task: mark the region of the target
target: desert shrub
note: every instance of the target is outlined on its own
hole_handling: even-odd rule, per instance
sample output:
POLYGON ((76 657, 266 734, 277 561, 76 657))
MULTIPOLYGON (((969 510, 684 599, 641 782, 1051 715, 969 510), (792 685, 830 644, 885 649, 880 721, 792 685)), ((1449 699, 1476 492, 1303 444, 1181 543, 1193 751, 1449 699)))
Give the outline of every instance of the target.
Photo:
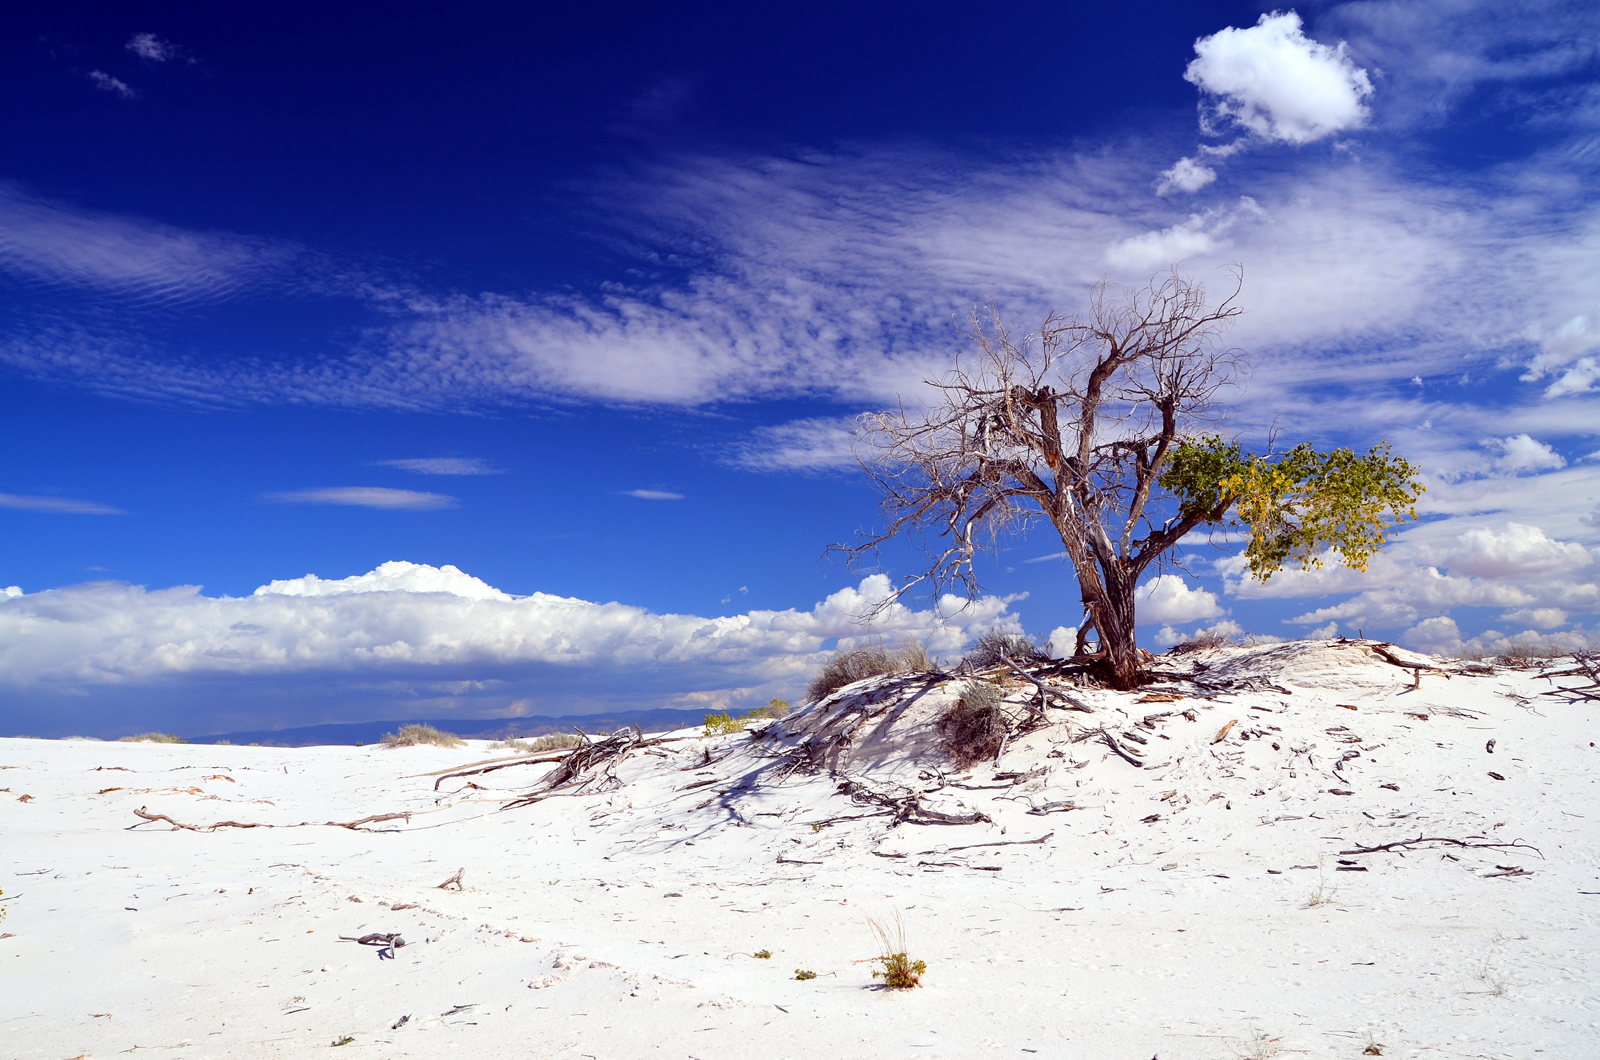
POLYGON ((958 700, 940 718, 937 725, 947 752, 958 766, 963 767, 993 757, 998 751, 1006 730, 1007 720, 1001 707, 998 689, 989 682, 970 680, 962 688, 958 700))
POLYGON ((1568 649, 1563 646, 1551 643, 1539 643, 1524 641, 1511 641, 1505 645, 1499 654, 1499 659, 1507 665, 1518 666, 1527 666, 1538 661, 1561 657, 1568 654, 1568 649))
POLYGON ((744 730, 749 723, 749 718, 734 718, 728 713, 715 713, 706 715, 704 723, 704 736, 709 736, 733 734, 744 730))
POLYGON ((1169 650, 1169 654, 1181 654, 1212 649, 1225 646, 1231 643, 1230 638, 1210 630, 1200 630, 1175 645, 1169 650))
POLYGON ((796 968, 794 978, 797 980, 812 980, 817 978, 817 973, 810 970, 805 970, 796 968))
POLYGON ((766 705, 752 709, 745 717, 752 720, 769 719, 779 719, 787 716, 791 708, 790 702, 781 698, 774 697, 766 705))
POLYGON ((187 744, 188 741, 174 734, 155 732, 121 737, 119 742, 142 742, 168 744, 187 744))
POLYGON ((1000 665, 1007 659, 1019 664, 1029 664, 1049 661, 1049 656, 1025 634, 1007 634, 997 630, 991 630, 980 635, 972 650, 968 652, 962 661, 969 669, 983 669, 1000 665))
POLYGON ((803 702, 819 702, 844 686, 869 677, 890 673, 927 671, 933 669, 933 662, 925 644, 910 639, 895 650, 889 650, 880 645, 836 652, 808 685, 803 702))
POLYGON ((883 968, 872 972, 873 979, 883 978, 887 987, 898 989, 909 989, 920 985, 920 978, 926 971, 926 961, 909 959, 905 942, 903 921, 897 913, 892 924, 869 917, 868 922, 884 951, 881 955, 872 959, 883 964, 883 968))
POLYGON ((756 951, 752 956, 757 959, 770 959, 772 955, 770 950, 764 949, 756 951))
POLYGON ((75 735, 63 738, 63 741, 90 742, 102 742, 100 737, 84 736, 75 735))
POLYGON ((403 725, 398 734, 385 734, 381 741, 382 746, 390 748, 424 745, 447 747, 461 746, 466 742, 454 734, 442 731, 430 725, 418 724, 403 725))

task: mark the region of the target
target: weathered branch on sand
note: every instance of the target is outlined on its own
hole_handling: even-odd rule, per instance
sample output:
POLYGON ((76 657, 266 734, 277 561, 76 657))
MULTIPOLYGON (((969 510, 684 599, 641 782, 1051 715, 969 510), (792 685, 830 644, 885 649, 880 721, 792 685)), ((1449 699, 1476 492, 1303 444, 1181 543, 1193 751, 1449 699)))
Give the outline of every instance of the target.
POLYGON ((502 806, 503 810, 529 805, 558 794, 589 794, 607 792, 621 786, 621 781, 615 774, 616 768, 634 749, 661 741, 645 741, 641 728, 622 728, 597 742, 580 745, 562 758, 551 774, 541 780, 541 787, 502 806))
POLYGON ((1143 768, 1145 763, 1135 757, 1128 751, 1119 745, 1112 735, 1102 727, 1094 733, 1099 735, 1110 749, 1132 765, 1138 768, 1143 768))
POLYGON ((1506 849, 1523 849, 1530 850, 1543 859, 1542 851, 1519 840, 1508 843, 1484 842, 1471 842, 1448 837, 1419 837, 1415 839, 1397 841, 1370 847, 1357 847, 1353 849, 1340 851, 1340 855, 1350 855, 1382 852, 1424 844, 1436 843, 1465 848, 1506 849))
POLYGON ((222 828, 288 828, 325 826, 344 828, 357 831, 366 831, 362 825, 393 820, 410 820, 411 813, 397 813, 373 815, 350 822, 301 822, 296 824, 278 825, 256 822, 223 821, 201 826, 185 824, 166 815, 149 813, 145 806, 134 810, 135 815, 147 821, 163 821, 172 825, 175 829, 202 832, 212 832, 222 828))
POLYGON ((857 805, 878 805, 886 808, 894 818, 889 827, 895 827, 902 823, 952 825, 960 825, 993 822, 988 815, 975 811, 970 814, 949 814, 921 806, 921 792, 909 791, 902 795, 895 795, 874 790, 857 781, 846 779, 839 784, 838 792, 849 796, 857 805))

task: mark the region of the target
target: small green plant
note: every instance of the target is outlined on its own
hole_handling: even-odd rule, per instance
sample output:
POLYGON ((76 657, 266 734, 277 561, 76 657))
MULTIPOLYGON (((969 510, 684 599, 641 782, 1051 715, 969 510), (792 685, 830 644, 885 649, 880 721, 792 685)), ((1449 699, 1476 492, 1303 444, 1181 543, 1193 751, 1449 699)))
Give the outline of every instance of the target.
POLYGON ((330 1044, 331 1047, 341 1047, 351 1044, 355 1039, 351 1035, 346 1035, 334 1040, 330 1044))
POLYGON ((817 979, 817 973, 813 971, 796 968, 794 978, 801 981, 817 979))
POLYGON ((775 697, 765 705, 752 709, 746 716, 749 720, 774 719, 781 719, 789 714, 791 707, 790 701, 775 697))
MULTIPOLYGON (((7 913, 7 909, 4 905, 0 905, 0 922, 3 922, 7 913)), ((0 889, 0 896, 3 896, 4 891, 0 889)))
POLYGON ((583 738, 573 734, 555 733, 538 737, 531 740, 521 740, 510 737, 491 746, 525 753, 539 753, 575 747, 586 742, 583 738))
POLYGON ((188 741, 172 733, 148 732, 141 734, 121 737, 119 742, 141 742, 165 744, 187 744, 188 741))
POLYGON ((420 724, 408 724, 402 726, 398 734, 385 734, 380 742, 387 748, 427 745, 446 747, 462 746, 466 742, 454 734, 442 731, 430 725, 420 724))
POLYGON ((734 719, 729 713, 715 713, 706 716, 704 724, 704 735, 707 737, 719 735, 727 735, 743 731, 749 723, 747 718, 734 719))
POLYGON ((757 959, 770 959, 772 956, 771 951, 766 949, 756 951, 752 956, 757 959))
POLYGON ((1327 883, 1324 871, 1324 858, 1319 856, 1318 860, 1319 882, 1317 888, 1308 895, 1308 907, 1315 908, 1332 902, 1337 894, 1337 888, 1329 889, 1327 883))
POLYGON ((910 989, 918 986, 927 966, 925 961, 909 959, 906 946, 903 921, 898 911, 891 923, 868 917, 868 922, 884 951, 881 955, 870 959, 883 964, 883 968, 872 972, 873 979, 882 978, 887 987, 897 989, 910 989))

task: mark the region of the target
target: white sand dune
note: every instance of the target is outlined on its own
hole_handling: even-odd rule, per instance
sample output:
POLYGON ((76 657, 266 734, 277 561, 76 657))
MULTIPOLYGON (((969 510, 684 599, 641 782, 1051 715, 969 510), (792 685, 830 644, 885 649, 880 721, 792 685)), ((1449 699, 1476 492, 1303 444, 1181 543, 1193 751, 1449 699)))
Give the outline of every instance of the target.
MULTIPOLYGON (((527 764, 440 782, 434 773, 497 758, 488 748, 258 748, 0 740, 1 965, 0 1040, 6 1057, 301 1056, 335 1046, 366 1057, 693 1057, 1026 1056, 1171 1060, 1279 1055, 1357 1057, 1374 1040, 1385 1057, 1583 1057, 1600 1054, 1600 792, 1596 703, 1543 695, 1553 684, 1528 671, 1412 675, 1359 645, 1301 643, 1264 649, 1220 649, 1162 662, 1191 672, 1140 695, 1067 688, 1091 713, 1051 708, 1049 725, 1011 743, 999 765, 952 772, 932 726, 956 686, 906 679, 866 681, 757 735, 679 739, 633 750, 615 769, 621 785, 500 809, 553 767, 527 764), (867 916, 903 916, 910 955, 929 962, 921 989, 875 988, 867 916), (139 807, 191 826, 228 820, 276 826, 191 832, 135 816, 139 807), (391 953, 339 938, 399 932, 407 944, 391 953), (1374 853, 1343 853, 1420 837, 1455 839, 1374 853), (1090 731, 1103 729, 1144 765, 1136 768, 1090 731), (352 829, 324 823, 409 813, 352 829), (461 868, 462 890, 438 888, 461 868)), ((1033 694, 1020 680, 1006 687, 1016 705, 1033 694)))

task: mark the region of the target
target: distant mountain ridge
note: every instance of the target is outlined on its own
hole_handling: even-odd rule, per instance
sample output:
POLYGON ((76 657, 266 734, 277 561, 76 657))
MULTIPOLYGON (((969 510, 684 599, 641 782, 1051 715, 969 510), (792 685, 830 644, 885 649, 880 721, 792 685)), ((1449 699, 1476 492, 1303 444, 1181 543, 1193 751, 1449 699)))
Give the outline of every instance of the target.
POLYGON ((591 715, 573 715, 554 717, 408 719, 320 725, 272 730, 245 731, 188 737, 192 744, 228 743, 286 747, 371 744, 409 724, 425 724, 469 739, 501 739, 531 737, 581 728, 589 733, 636 725, 647 731, 661 731, 700 725, 708 712, 703 710, 662 709, 591 715))

